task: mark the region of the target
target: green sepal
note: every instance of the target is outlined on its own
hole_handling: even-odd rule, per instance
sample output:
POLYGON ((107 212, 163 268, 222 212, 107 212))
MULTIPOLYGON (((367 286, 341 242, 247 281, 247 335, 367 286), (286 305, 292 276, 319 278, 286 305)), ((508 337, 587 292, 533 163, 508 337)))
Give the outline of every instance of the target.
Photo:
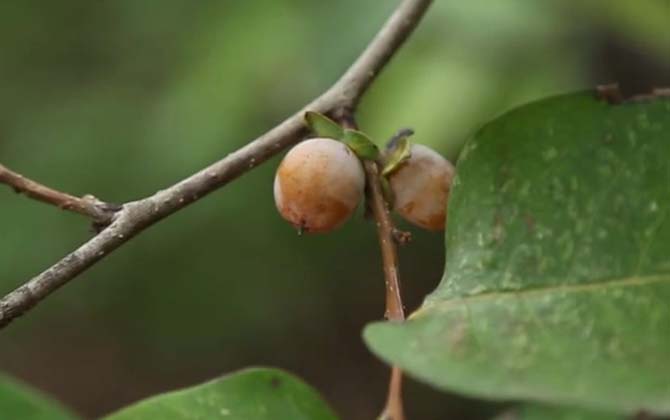
POLYGON ((305 123, 316 136, 340 140, 344 138, 345 133, 342 127, 334 121, 322 114, 311 111, 307 111, 304 116, 305 123))
POLYGON ((348 147, 352 149, 359 158, 365 160, 376 160, 379 156, 379 149, 369 137, 361 131, 350 129, 345 129, 342 140, 348 147))
POLYGON ((402 163, 403 163, 411 157, 411 143, 407 137, 401 137, 394 141, 394 142, 387 151, 384 166, 382 170, 382 176, 387 176, 399 168, 402 163))

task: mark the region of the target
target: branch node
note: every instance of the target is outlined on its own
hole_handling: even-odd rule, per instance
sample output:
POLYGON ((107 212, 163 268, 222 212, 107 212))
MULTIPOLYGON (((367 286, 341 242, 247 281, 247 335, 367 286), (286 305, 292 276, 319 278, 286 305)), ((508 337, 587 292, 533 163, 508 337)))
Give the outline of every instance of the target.
POLYGON ((106 225, 110 223, 114 215, 120 208, 120 206, 104 202, 91 195, 86 195, 80 198, 54 189, 46 186, 15 172, 0 164, 0 182, 10 186, 14 192, 25 195, 25 196, 54 206, 60 209, 77 213, 91 218, 96 225, 106 225))
POLYGON ((394 228, 392 233, 395 240, 397 244, 401 245, 405 245, 411 242, 412 240, 412 236, 411 232, 405 231, 400 230, 396 228, 394 228))

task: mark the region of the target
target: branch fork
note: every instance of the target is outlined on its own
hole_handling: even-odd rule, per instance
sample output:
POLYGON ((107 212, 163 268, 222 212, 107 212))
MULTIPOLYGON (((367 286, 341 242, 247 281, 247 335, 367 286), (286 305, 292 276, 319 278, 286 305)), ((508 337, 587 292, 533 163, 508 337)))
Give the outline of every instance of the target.
MULTIPOLYGON (((89 217, 98 233, 81 246, 41 273, 0 299, 0 328, 4 327, 48 296, 148 227, 222 187, 300 140, 304 134, 303 116, 308 110, 330 115, 339 120, 350 118, 352 123, 356 106, 373 81, 414 30, 433 0, 402 0, 387 21, 361 54, 334 85, 302 109, 256 139, 222 159, 177 183, 148 197, 121 205, 107 203, 92 196, 77 197, 54 189, 27 178, 0 165, 0 181, 31 198, 89 217)), ((404 314, 399 287, 396 242, 403 243, 407 237, 399 234, 393 226, 380 183, 380 168, 376 162, 366 160, 365 167, 372 211, 378 226, 378 234, 383 258, 386 283, 386 317, 394 322, 404 320, 404 314)), ((404 420, 400 395, 401 371, 393 368, 387 406, 382 417, 386 419, 404 420)))
POLYGON ((120 210, 122 206, 104 202, 94 196, 89 194, 82 197, 78 197, 51 188, 11 170, 0 163, 0 183, 4 183, 10 187, 18 194, 22 194, 28 197, 57 207, 63 210, 70 211, 90 218, 93 222, 96 231, 99 231, 111 222, 116 212, 120 210))

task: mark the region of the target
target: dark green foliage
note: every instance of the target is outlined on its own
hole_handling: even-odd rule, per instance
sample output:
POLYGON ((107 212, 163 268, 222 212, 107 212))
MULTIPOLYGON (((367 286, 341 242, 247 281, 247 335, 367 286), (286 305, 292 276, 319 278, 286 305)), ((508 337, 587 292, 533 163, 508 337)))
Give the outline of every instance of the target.
POLYGON ((459 162, 448 213, 446 273, 441 283, 406 325, 374 324, 364 332, 370 348, 388 362, 397 364, 414 376, 442 388, 491 399, 521 398, 566 403, 630 412, 643 408, 670 413, 670 304, 670 141, 670 100, 609 105, 588 92, 557 97, 524 106, 487 124, 466 146, 459 162))
POLYGON ((4 375, 0 375, 0 418, 10 420, 75 420, 76 418, 65 410, 59 404, 48 399, 39 392, 4 375))

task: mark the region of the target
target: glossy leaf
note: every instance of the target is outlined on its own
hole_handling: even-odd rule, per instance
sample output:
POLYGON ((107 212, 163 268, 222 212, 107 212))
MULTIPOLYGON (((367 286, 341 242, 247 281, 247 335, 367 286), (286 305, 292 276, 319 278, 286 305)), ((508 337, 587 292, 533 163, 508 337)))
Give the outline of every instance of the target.
POLYGON ((292 375, 276 369, 254 368, 240 371, 197 386, 152 397, 123 409, 105 418, 107 420, 183 420, 206 419, 255 420, 332 420, 336 418, 325 403, 313 389, 292 375))
POLYGON ((558 406, 553 406, 537 404, 526 404, 513 409, 500 416, 495 418, 495 420, 628 420, 626 416, 615 414, 576 408, 570 408, 558 406))
POLYGON ((315 112, 309 111, 305 113, 304 119, 307 125, 313 133, 319 137, 323 137, 341 140, 344 136, 344 129, 334 121, 322 114, 315 112))
POLYGON ((39 392, 15 380, 0 374, 0 418, 9 420, 13 419, 22 420, 74 420, 77 418, 68 412, 56 402, 51 400, 39 392))
POLYGON ((591 92, 552 98, 521 107, 486 125, 466 146, 459 160, 448 211, 446 272, 440 284, 405 325, 382 323, 370 325, 363 334, 370 348, 388 362, 399 365, 411 375, 441 388, 490 399, 528 399, 628 412, 644 409, 670 414, 670 204, 670 99, 611 105, 597 99, 591 92))
POLYGON ((347 146, 353 150, 360 159, 369 160, 375 160, 379 155, 379 150, 375 143, 364 133, 358 130, 346 129, 342 140, 347 146))

